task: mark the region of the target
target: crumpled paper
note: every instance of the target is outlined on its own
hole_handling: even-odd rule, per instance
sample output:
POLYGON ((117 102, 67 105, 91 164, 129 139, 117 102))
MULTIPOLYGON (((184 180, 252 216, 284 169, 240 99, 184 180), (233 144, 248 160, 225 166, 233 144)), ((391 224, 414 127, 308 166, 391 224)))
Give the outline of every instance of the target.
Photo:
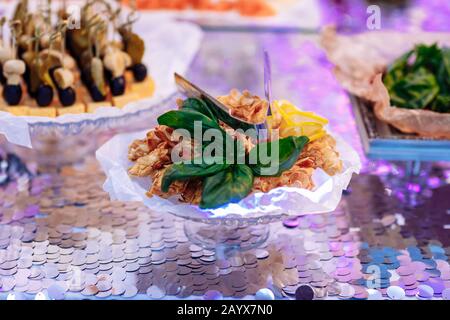
POLYGON ((388 65, 398 57, 419 43, 432 44, 436 42, 440 45, 450 46, 450 37, 445 33, 426 33, 426 32, 410 34, 388 31, 369 32, 353 35, 337 35, 335 29, 327 26, 322 33, 321 43, 325 50, 330 61, 335 65, 334 72, 336 77, 345 89, 357 96, 372 102, 375 114, 379 119, 406 133, 415 133, 425 137, 450 139, 450 113, 440 113, 428 110, 413 110, 391 106, 388 92, 382 81, 382 75, 388 65))
POLYGON ((203 34, 199 27, 190 23, 170 21, 150 21, 146 19, 141 19, 135 24, 134 29, 144 40, 146 44, 146 50, 143 62, 148 66, 149 72, 155 82, 155 93, 152 97, 132 102, 121 109, 114 107, 105 107, 97 109, 95 113, 71 114, 61 116, 54 118, 45 117, 15 116, 7 112, 0 112, 0 134, 3 134, 10 143, 28 147, 31 147, 32 137, 35 131, 31 130, 34 126, 46 127, 48 133, 48 127, 54 125, 75 125, 83 122, 109 118, 117 118, 155 107, 176 92, 176 88, 173 78, 173 73, 177 72, 183 74, 187 71, 200 46, 203 34))
POLYGON ((147 131, 118 134, 102 146, 96 153, 96 157, 107 177, 103 187, 105 191, 109 193, 112 200, 127 201, 138 201, 143 203, 149 208, 161 212, 165 212, 192 219, 221 218, 232 215, 241 218, 260 218, 283 214, 292 215, 301 215, 330 212, 336 208, 342 196, 342 191, 347 188, 353 173, 359 173, 361 166, 360 158, 355 150, 337 135, 333 135, 337 143, 336 147, 343 162, 343 172, 334 176, 330 176, 320 169, 316 170, 313 175, 313 180, 316 186, 312 191, 304 189, 291 187, 282 187, 273 189, 266 193, 260 192, 251 194, 238 203, 230 204, 214 210, 200 210, 198 206, 180 202, 176 197, 166 199, 156 196, 150 198, 145 195, 151 184, 151 178, 139 178, 128 176, 128 169, 133 165, 127 158, 129 145, 136 139, 140 139, 145 136, 147 131))

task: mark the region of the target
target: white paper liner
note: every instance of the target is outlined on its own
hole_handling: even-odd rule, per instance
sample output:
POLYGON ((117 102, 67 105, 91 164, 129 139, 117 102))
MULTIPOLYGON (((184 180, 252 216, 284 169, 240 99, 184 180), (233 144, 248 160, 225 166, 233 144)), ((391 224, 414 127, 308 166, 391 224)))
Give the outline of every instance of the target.
POLYGON ((337 143, 336 147, 343 162, 343 172, 334 176, 330 176, 320 169, 315 171, 313 175, 313 180, 316 186, 313 191, 291 187, 282 187, 273 189, 266 193, 259 192, 251 194, 238 203, 230 204, 214 210, 201 210, 197 206, 180 202, 176 197, 166 199, 156 196, 150 198, 145 195, 151 184, 150 178, 137 178, 129 176, 127 170, 133 165, 127 158, 128 148, 133 140, 145 137, 147 131, 118 134, 96 151, 96 156, 107 177, 103 187, 105 191, 109 193, 112 200, 127 201, 136 201, 143 202, 147 207, 160 212, 166 212, 195 219, 204 218, 222 218, 228 215, 235 215, 242 218, 258 218, 273 215, 285 214, 292 215, 303 215, 330 212, 336 209, 342 195, 342 191, 346 189, 354 173, 359 173, 361 166, 360 158, 355 150, 340 137, 334 134, 337 143))
POLYGON ((86 120, 94 120, 102 118, 119 117, 156 106, 163 100, 176 92, 176 88, 173 78, 173 73, 177 72, 183 74, 187 71, 200 46, 203 34, 199 27, 190 23, 170 21, 158 22, 141 19, 135 24, 134 29, 144 40, 146 44, 146 50, 144 58, 144 62, 149 69, 149 73, 155 82, 155 94, 150 98, 143 99, 127 104, 124 108, 108 107, 98 108, 94 113, 72 114, 65 115, 54 118, 30 116, 15 116, 7 112, 0 111, 0 134, 3 134, 10 143, 28 147, 31 147, 29 125, 46 123, 46 125, 57 124, 79 123, 86 120))

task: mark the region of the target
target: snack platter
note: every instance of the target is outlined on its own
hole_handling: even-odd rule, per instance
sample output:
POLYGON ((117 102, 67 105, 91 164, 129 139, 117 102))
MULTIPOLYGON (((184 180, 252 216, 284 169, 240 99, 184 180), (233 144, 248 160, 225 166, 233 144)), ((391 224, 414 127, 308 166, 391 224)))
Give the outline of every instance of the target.
POLYGON ((197 96, 184 92, 190 98, 177 100, 178 109, 163 113, 149 123, 150 131, 137 132, 117 135, 102 146, 95 154, 107 177, 104 188, 113 199, 123 201, 142 201, 147 207, 193 220, 235 221, 267 218, 269 223, 273 218, 294 214, 309 214, 329 212, 335 209, 353 174, 359 172, 361 164, 357 153, 341 138, 330 131, 327 127, 328 120, 310 111, 303 111, 286 100, 264 100, 245 91, 232 90, 229 95, 220 96, 216 99, 206 93, 197 96), (217 150, 226 150, 227 145, 236 146, 230 161, 222 152, 207 156, 200 151, 209 149, 212 144, 190 136, 180 138, 178 129, 186 130, 195 135, 194 123, 201 123, 204 128, 215 129, 224 140, 218 140, 221 145, 217 150), (252 136, 252 127, 257 126, 263 122, 270 133, 261 140, 252 136), (268 150, 275 161, 263 164, 261 150, 268 150), (182 158, 177 160, 173 158, 174 153, 182 158), (244 161, 234 161, 235 157, 244 161))
POLYGON ((143 39, 133 31, 133 26, 137 20, 134 10, 124 15, 120 7, 115 8, 109 2, 89 1, 82 3, 82 13, 80 22, 74 22, 64 2, 56 8, 51 6, 34 11, 27 1, 18 1, 11 17, 3 16, 0 22, 1 31, 2 97, 0 104, 0 110, 5 111, 17 116, 42 116, 51 118, 68 114, 93 113, 97 108, 113 106, 121 108, 133 100, 152 97, 155 87, 154 82, 142 60, 145 52, 145 44, 143 39), (98 9, 99 4, 107 7, 103 12, 98 9), (8 38, 5 31, 9 31, 8 38))
MULTIPOLYGON (((47 138, 58 139, 69 136, 75 139, 86 137, 93 134, 103 134, 109 132, 120 132, 141 129, 140 122, 167 107, 169 101, 173 99, 176 88, 171 77, 166 76, 174 72, 174 68, 181 73, 185 73, 199 49, 203 33, 199 27, 188 22, 170 21, 155 21, 140 17, 127 7, 119 12, 120 20, 116 26, 131 27, 135 44, 130 46, 134 48, 135 56, 147 70, 146 75, 141 81, 137 81, 130 66, 120 72, 125 82, 124 93, 113 95, 110 82, 105 68, 106 56, 102 54, 99 58, 105 71, 103 75, 104 93, 102 101, 94 101, 91 91, 94 81, 89 81, 91 77, 83 77, 82 65, 77 60, 77 54, 73 54, 72 42, 69 38, 77 39, 72 30, 65 30, 65 56, 72 60, 71 65, 64 64, 66 71, 72 72, 75 77, 72 87, 76 94, 75 103, 65 106, 61 103, 60 92, 52 78, 44 77, 53 89, 53 97, 49 105, 39 105, 36 96, 31 96, 28 91, 29 85, 24 74, 19 77, 20 88, 22 92, 19 103, 10 106, 4 98, 3 89, 5 83, 0 85, 0 135, 4 136, 11 147, 18 146, 31 147, 36 150, 40 149, 40 141, 47 138), (146 44, 143 48, 141 40, 146 44)), ((124 58, 122 62, 129 62, 123 40, 118 30, 109 22, 108 14, 96 6, 90 20, 92 24, 108 28, 106 43, 119 45, 120 54, 107 63, 113 69, 125 67, 115 58, 124 58)), ((8 2, 0 11, 0 18, 4 18, 3 33, 4 42, 2 49, 11 47, 11 24, 17 7, 15 2, 8 2)), ((52 24, 40 37, 54 36, 54 44, 60 36, 57 31, 63 31, 64 19, 58 18, 64 2, 51 2, 52 24)), ((68 1, 67 6, 77 4, 81 9, 89 3, 95 3, 100 6, 103 1, 68 1)), ((28 13, 46 12, 37 8, 38 1, 28 1, 28 13)), ((63 48, 54 45, 56 55, 61 54, 63 48)), ((24 62, 21 58, 22 53, 17 52, 16 57, 19 63, 24 62)), ((107 1, 114 9, 115 2, 107 1)), ((91 137, 92 144, 98 140, 91 137)), ((46 51, 39 48, 40 53, 46 51)))
POLYGON ((427 138, 412 134, 403 133, 386 123, 378 119, 371 108, 366 101, 354 95, 349 94, 353 111, 358 129, 364 149, 368 157, 372 159, 397 160, 428 161, 450 161, 450 140, 442 139, 427 138))

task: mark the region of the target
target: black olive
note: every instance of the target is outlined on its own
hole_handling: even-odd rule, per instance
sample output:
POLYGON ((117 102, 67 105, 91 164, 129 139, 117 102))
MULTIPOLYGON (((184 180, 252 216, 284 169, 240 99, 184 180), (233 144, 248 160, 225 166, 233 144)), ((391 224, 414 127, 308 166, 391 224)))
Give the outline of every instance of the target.
POLYGON ((81 79, 83 83, 87 86, 89 86, 92 82, 92 77, 90 75, 89 68, 83 68, 81 72, 81 79))
POLYGON ((139 63, 132 66, 132 70, 135 81, 140 82, 144 80, 147 76, 147 69, 145 65, 141 63, 139 63))
POLYGON ((2 66, 0 63, 0 83, 4 85, 5 83, 6 85, 6 79, 3 73, 2 66))
POLYGON ((6 102, 10 105, 18 105, 22 97, 22 89, 20 84, 14 85, 12 85, 6 84, 3 89, 3 97, 6 102))
POLYGON ((36 99, 37 103, 39 106, 44 107, 50 105, 53 99, 53 89, 51 86, 47 85, 40 85, 37 91, 36 95, 36 99))
POLYGON ((76 99, 76 94, 73 88, 71 87, 69 87, 65 89, 58 89, 58 93, 59 99, 62 105, 65 106, 70 106, 74 104, 76 99))
POLYGON ((96 102, 104 101, 106 99, 105 94, 104 96, 96 85, 92 85, 88 88, 90 88, 90 92, 92 99, 96 102))
POLYGON ((112 95, 115 96, 122 95, 125 91, 125 80, 124 76, 120 76, 115 78, 114 78, 109 82, 112 95))

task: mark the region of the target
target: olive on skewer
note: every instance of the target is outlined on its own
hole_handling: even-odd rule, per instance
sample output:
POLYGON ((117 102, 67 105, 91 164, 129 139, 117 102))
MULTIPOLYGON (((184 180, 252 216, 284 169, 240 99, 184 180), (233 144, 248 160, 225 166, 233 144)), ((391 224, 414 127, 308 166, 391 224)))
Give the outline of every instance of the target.
POLYGON ((74 77, 72 72, 66 68, 61 68, 56 69, 53 73, 53 77, 55 82, 57 86, 58 96, 60 101, 63 106, 70 106, 74 104, 76 100, 76 93, 73 86, 74 84, 74 77))
POLYGON ((65 61, 67 61, 65 51, 65 34, 67 26, 67 21, 63 21, 59 23, 57 31, 51 35, 50 40, 48 54, 53 53, 58 59, 50 66, 49 71, 50 76, 57 91, 60 103, 64 106, 70 106, 74 104, 76 100, 76 94, 74 86, 75 80, 73 72, 65 66, 65 61), (61 48, 59 53, 51 48, 57 45, 61 48))
POLYGON ((37 59, 31 69, 32 75, 31 75, 34 79, 35 86, 34 89, 36 90, 35 94, 35 98, 37 103, 40 107, 44 107, 48 106, 52 103, 54 95, 53 85, 51 76, 50 71, 58 62, 58 60, 46 51, 43 51, 38 54, 37 59))
POLYGON ((113 45, 109 45, 105 50, 103 60, 106 71, 107 77, 109 80, 109 85, 112 95, 116 96, 124 94, 126 85, 124 74, 126 69, 131 65, 131 59, 128 54, 113 45))
POLYGON ((76 60, 79 68, 82 82, 88 90, 93 101, 98 102, 105 101, 107 97, 107 88, 105 78, 105 72, 99 49, 105 40, 106 23, 98 14, 94 14, 88 10, 88 3, 83 9, 83 13, 81 17, 81 28, 67 30, 66 46, 76 60))
POLYGON ((103 62, 105 69, 105 75, 108 80, 111 93, 114 96, 124 95, 126 86, 125 73, 126 69, 131 65, 131 59, 128 54, 121 50, 121 43, 114 41, 114 32, 117 30, 116 25, 116 20, 120 12, 120 8, 114 11, 110 5, 107 5, 107 10, 109 14, 109 19, 112 23, 113 27, 112 39, 101 46, 103 62))
POLYGON ((81 71, 81 77, 82 81, 87 88, 91 96, 92 100, 96 102, 105 101, 107 96, 107 87, 105 81, 104 69, 102 60, 98 57, 92 57, 88 50, 83 54, 82 63, 83 67, 81 71))
POLYGON ((25 71, 25 64, 22 60, 14 59, 10 59, 5 62, 3 66, 3 74, 6 78, 6 82, 3 88, 3 97, 9 105, 18 105, 22 97, 21 78, 22 75, 25 71))
POLYGON ((86 67, 84 71, 85 84, 87 85, 92 98, 95 102, 106 101, 107 91, 105 77, 105 71, 104 64, 100 56, 100 47, 104 39, 105 32, 106 27, 105 22, 97 15, 93 15, 87 23, 88 46, 83 55, 84 64, 86 67))
POLYGON ((49 106, 53 100, 54 94, 54 89, 56 89, 58 95, 64 91, 69 91, 69 95, 64 99, 64 103, 60 100, 63 105, 70 105, 74 103, 74 97, 72 98, 71 90, 74 82, 73 74, 68 70, 62 68, 62 58, 58 52, 54 50, 49 50, 47 49, 40 52, 36 68, 38 79, 38 84, 35 98, 39 106, 49 106))
POLYGON ((16 40, 19 35, 18 25, 20 27, 20 21, 14 21, 10 23, 11 33, 11 48, 12 54, 9 59, 4 62, 2 69, 3 74, 6 79, 3 89, 3 97, 9 105, 18 105, 21 100, 22 96, 21 77, 25 71, 25 64, 22 60, 16 59, 16 40))
POLYGON ((104 76, 104 70, 103 63, 99 57, 93 57, 90 63, 88 73, 90 80, 89 90, 91 94, 92 99, 96 102, 103 101, 106 99, 106 86, 104 76))
POLYGON ((131 66, 128 68, 132 71, 135 82, 141 82, 145 80, 147 76, 147 67, 142 63, 142 59, 144 54, 145 48, 145 44, 142 38, 132 31, 132 25, 138 19, 134 15, 135 11, 132 11, 127 18, 127 22, 120 27, 118 31, 121 36, 124 49, 128 54, 131 58, 131 66))
POLYGON ((32 26, 36 28, 34 28, 29 36, 27 46, 27 50, 22 54, 22 58, 26 65, 26 71, 24 75, 24 79, 27 86, 27 90, 29 95, 35 99, 38 88, 41 83, 38 67, 39 67, 39 40, 42 35, 41 28, 37 26, 32 26))
POLYGON ((50 77, 47 71, 52 62, 52 60, 48 58, 48 53, 45 51, 39 51, 40 45, 39 47, 40 40, 43 35, 40 27, 36 27, 34 31, 34 35, 30 37, 27 51, 23 53, 22 57, 26 64, 27 69, 26 74, 24 77, 26 82, 29 95, 35 99, 37 104, 42 107, 50 105, 53 99, 53 90, 50 77))

